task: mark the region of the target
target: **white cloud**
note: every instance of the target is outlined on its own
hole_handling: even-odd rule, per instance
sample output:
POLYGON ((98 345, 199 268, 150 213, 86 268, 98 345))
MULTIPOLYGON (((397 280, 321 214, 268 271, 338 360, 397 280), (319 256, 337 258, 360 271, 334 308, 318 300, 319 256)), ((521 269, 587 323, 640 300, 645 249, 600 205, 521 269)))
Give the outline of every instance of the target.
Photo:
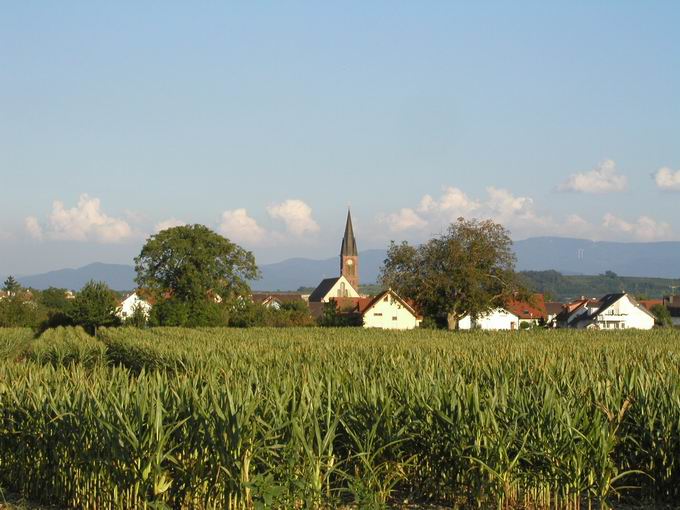
POLYGON ((663 222, 659 222, 647 216, 641 216, 632 223, 618 217, 608 212, 604 217, 602 223, 602 227, 606 230, 626 234, 627 238, 631 236, 637 240, 642 241, 653 241, 667 239, 671 238, 672 232, 671 226, 667 223, 663 222))
POLYGON ((600 240, 647 241, 671 239, 673 235, 671 226, 667 223, 657 221, 647 216, 642 216, 633 221, 627 221, 610 214, 605 215, 601 222, 592 222, 578 214, 572 213, 563 218, 557 218, 536 208, 534 201, 531 197, 517 196, 505 189, 493 187, 486 188, 486 198, 482 199, 473 198, 456 188, 446 187, 439 199, 425 194, 416 210, 409 208, 403 208, 393 213, 379 216, 378 222, 387 225, 391 232, 421 234, 425 229, 429 232, 438 232, 461 216, 466 218, 491 219, 508 228, 515 239, 541 235, 579 237, 600 240))
POLYGON ((312 217, 312 210, 306 203, 300 200, 290 199, 278 204, 273 204, 267 207, 267 211, 270 216, 275 219, 280 219, 285 223, 287 231, 296 236, 302 236, 307 233, 314 233, 319 231, 319 226, 312 217))
POLYGON ((43 231, 41 226, 37 218, 33 216, 25 217, 25 227, 30 236, 34 239, 38 240, 42 240, 43 236, 43 231))
POLYGON ((220 232, 235 242, 241 242, 251 244, 261 244, 267 237, 267 233, 265 229, 258 225, 255 219, 249 216, 244 208, 224 211, 222 215, 222 219, 219 228, 220 232))
POLYGON ((427 226, 428 223, 422 218, 411 208, 401 208, 398 212, 390 214, 386 217, 380 218, 380 222, 386 223, 391 231, 398 232, 414 229, 421 229, 427 226))
POLYGON ((628 180, 626 176, 618 174, 615 162, 611 160, 606 160, 590 171, 573 174, 557 188, 561 191, 567 191, 585 193, 601 193, 620 192, 626 190, 628 180))
POLYGON ((160 222, 155 225, 154 230, 156 232, 160 232, 167 229, 175 227, 180 226, 186 225, 187 223, 181 220, 174 218, 170 218, 160 222))
POLYGON ((412 230, 422 230, 429 226, 431 231, 436 231, 460 217, 490 218, 502 223, 509 228, 516 228, 520 231, 538 226, 545 226, 546 222, 540 215, 535 212, 533 201, 530 197, 517 197, 507 190, 493 187, 486 188, 487 198, 484 200, 474 199, 458 188, 452 187, 445 187, 441 196, 437 199, 428 194, 422 198, 416 210, 409 208, 403 208, 394 213, 380 216, 378 221, 388 225, 389 230, 393 232, 402 232, 412 230))
POLYGON ((42 226, 36 217, 30 216, 25 219, 25 226, 30 235, 35 238, 45 238, 57 240, 95 241, 105 243, 115 243, 131 237, 133 233, 132 229, 126 221, 106 215, 101 209, 101 204, 99 198, 92 198, 82 193, 75 207, 67 209, 61 201, 54 201, 52 210, 45 226, 42 226))
POLYGON ((668 167, 663 167, 657 171, 654 177, 657 187, 663 190, 670 191, 680 191, 680 170, 674 171, 668 167))

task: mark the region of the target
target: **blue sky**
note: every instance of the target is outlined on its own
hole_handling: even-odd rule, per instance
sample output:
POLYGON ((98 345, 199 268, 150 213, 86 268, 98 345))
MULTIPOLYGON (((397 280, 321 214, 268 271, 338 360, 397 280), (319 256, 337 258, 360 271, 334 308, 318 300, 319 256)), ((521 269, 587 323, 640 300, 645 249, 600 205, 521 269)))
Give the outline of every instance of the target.
POLYGON ((680 40, 677 36, 680 2, 629 2, 620 0, 593 2, 284 2, 7 2, 0 20, 0 273, 29 273, 99 261, 129 263, 148 236, 161 227, 181 222, 204 223, 253 250, 261 263, 294 256, 327 257, 337 253, 347 205, 351 203, 360 249, 383 247, 392 239, 417 241, 428 238, 457 216, 491 217, 505 224, 517 239, 541 234, 632 241, 680 239, 680 40))

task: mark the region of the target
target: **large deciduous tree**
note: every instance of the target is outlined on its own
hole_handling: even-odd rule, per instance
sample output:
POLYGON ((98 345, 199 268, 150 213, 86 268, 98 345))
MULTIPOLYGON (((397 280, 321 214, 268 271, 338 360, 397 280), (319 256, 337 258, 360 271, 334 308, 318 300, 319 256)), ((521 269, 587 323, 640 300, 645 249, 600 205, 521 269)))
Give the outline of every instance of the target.
MULTIPOLYGON (((144 246, 139 256, 135 259, 138 285, 153 292, 159 301, 159 311, 164 308, 174 319, 163 320, 159 317, 161 323, 181 323, 184 312, 196 315, 190 310, 206 308, 202 303, 214 301, 216 294, 226 302, 251 293, 248 281, 260 277, 253 254, 227 239, 202 225, 186 225, 166 229, 151 237, 144 246), (168 303, 162 304, 171 300, 174 304, 168 303)), ((209 322, 214 322, 215 312, 209 311, 212 318, 209 322)))
POLYGON ((393 289, 403 296, 414 300, 425 314, 437 318, 446 318, 449 329, 456 329, 459 320, 468 315, 477 317, 494 308, 502 305, 521 288, 514 269, 515 258, 509 233, 503 226, 490 220, 466 220, 460 217, 455 223, 451 224, 445 233, 419 246, 412 246, 405 242, 400 244, 391 243, 380 277, 382 285, 393 289))

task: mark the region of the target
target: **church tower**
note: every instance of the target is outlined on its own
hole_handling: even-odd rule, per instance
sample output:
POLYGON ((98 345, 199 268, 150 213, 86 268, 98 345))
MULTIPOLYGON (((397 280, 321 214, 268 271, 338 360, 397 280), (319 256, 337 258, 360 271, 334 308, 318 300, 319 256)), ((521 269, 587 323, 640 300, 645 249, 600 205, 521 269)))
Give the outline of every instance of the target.
POLYGON ((346 225, 341 249, 340 262, 341 275, 345 277, 356 291, 359 292, 359 269, 358 264, 359 260, 356 242, 354 235, 350 211, 348 210, 346 225))

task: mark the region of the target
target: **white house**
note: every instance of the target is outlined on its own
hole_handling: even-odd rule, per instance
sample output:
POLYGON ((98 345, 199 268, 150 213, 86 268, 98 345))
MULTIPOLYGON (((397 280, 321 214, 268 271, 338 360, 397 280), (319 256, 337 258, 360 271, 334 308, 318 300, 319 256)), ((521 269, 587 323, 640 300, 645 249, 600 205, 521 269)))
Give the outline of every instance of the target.
POLYGON ((419 326, 422 319, 410 304, 405 301, 392 290, 386 290, 378 295, 367 303, 360 312, 363 319, 363 326, 366 328, 397 329, 402 330, 413 329, 419 326))
POLYGON ((116 315, 123 320, 133 316, 135 308, 140 307, 148 318, 151 308, 151 304, 140 296, 138 292, 136 291, 127 296, 120 304, 116 312, 116 315))
POLYGON ((324 279, 309 296, 309 302, 328 302, 332 299, 339 298, 359 298, 360 296, 356 289, 351 284, 345 276, 341 276, 337 277, 324 279))
POLYGON ((572 323, 576 328, 583 329, 617 330, 626 329, 641 329, 648 330, 653 328, 655 324, 655 318, 653 314, 640 304, 631 296, 625 293, 608 294, 601 299, 597 308, 588 307, 588 312, 580 314, 572 323))
POLYGON ((458 322, 458 329, 463 330, 479 329, 486 330, 515 330, 519 328, 520 320, 518 316, 503 308, 497 308, 477 318, 472 318, 469 314, 458 322))

